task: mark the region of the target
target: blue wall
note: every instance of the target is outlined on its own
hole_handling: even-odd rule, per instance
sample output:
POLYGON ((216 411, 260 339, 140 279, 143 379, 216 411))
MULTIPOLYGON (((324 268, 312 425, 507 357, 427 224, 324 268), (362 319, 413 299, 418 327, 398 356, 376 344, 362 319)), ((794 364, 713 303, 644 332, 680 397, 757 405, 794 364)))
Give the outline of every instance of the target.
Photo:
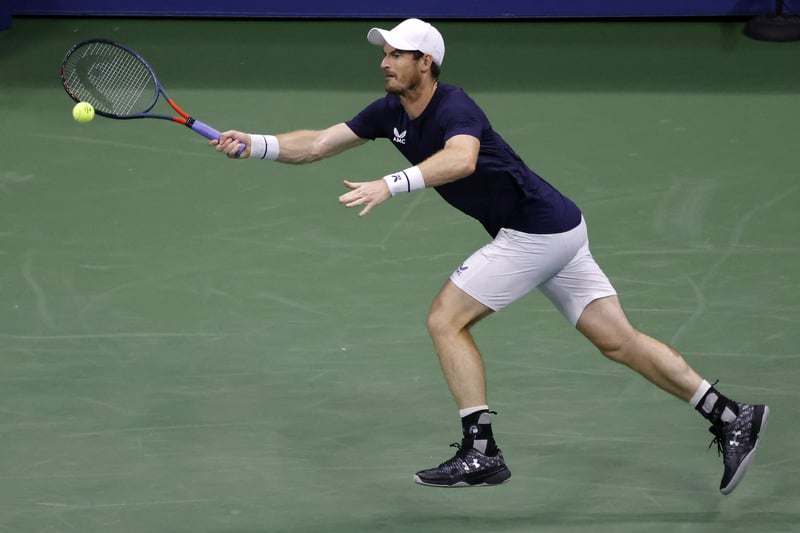
POLYGON ((0 1, 0 30, 7 29, 11 24, 11 9, 7 2, 0 1))
POLYGON ((9 7, 13 14, 36 15, 97 15, 118 16, 137 15, 265 17, 404 18, 411 16, 426 18, 573 17, 651 17, 674 16, 746 16, 769 12, 774 8, 775 0, 510 0, 405 0, 400 3, 374 0, 311 0, 228 2, 198 0, 0 0, 0 11, 9 7))

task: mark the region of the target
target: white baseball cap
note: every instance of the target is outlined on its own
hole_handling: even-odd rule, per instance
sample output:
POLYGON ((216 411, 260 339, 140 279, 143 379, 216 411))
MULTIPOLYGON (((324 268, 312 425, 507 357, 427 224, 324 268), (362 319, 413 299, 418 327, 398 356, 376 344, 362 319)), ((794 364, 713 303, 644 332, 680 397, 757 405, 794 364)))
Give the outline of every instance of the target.
POLYGON ((406 51, 417 51, 431 55, 435 64, 441 66, 444 60, 445 50, 444 41, 439 31, 429 23, 412 17, 402 22, 390 30, 375 28, 370 29, 367 36, 368 40, 371 44, 381 46, 388 44, 396 49, 406 51))

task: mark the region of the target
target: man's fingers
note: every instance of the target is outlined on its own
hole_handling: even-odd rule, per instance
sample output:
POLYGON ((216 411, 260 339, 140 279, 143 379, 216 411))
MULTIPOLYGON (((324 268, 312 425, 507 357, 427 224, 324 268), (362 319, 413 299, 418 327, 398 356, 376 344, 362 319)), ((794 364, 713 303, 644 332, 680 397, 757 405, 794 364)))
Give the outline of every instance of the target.
POLYGON ((374 182, 352 182, 344 180, 345 186, 352 190, 339 196, 339 202, 343 204, 348 208, 364 206, 362 210, 359 212, 359 216, 363 216, 369 213, 373 208, 384 200, 383 195, 386 186, 384 181, 380 180, 380 187, 376 187, 374 182))
POLYGON ((367 197, 363 196, 358 197, 350 198, 345 202, 345 206, 348 208, 356 207, 362 205, 367 204, 367 205, 371 204, 367 197))
POLYGON ((353 190, 344 194, 340 195, 339 200, 342 203, 349 203, 355 200, 355 199, 364 198, 365 196, 363 192, 358 190, 361 184, 353 183, 346 181, 345 180, 345 184, 353 190))

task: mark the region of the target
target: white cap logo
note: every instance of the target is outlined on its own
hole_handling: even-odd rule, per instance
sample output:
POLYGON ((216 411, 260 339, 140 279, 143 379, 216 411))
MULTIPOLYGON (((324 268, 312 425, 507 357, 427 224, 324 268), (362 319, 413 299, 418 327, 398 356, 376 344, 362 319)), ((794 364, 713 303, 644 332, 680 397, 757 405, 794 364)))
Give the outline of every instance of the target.
POLYGON ((444 40, 438 30, 430 24, 419 19, 413 18, 402 22, 390 30, 375 28, 370 29, 367 37, 370 44, 381 46, 388 44, 397 50, 408 51, 418 51, 432 56, 434 63, 441 66, 444 60, 445 50, 444 40))

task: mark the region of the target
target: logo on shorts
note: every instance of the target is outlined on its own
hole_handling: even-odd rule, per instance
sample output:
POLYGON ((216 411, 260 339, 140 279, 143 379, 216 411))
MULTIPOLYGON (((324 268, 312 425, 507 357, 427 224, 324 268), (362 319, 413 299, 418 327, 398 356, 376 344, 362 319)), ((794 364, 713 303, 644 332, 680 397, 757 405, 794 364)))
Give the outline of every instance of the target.
POLYGON ((469 268, 466 264, 462 264, 456 269, 455 273, 460 276, 462 274, 469 268))
POLYGON ((408 130, 401 132, 400 133, 396 127, 393 130, 394 135, 393 142, 400 144, 404 144, 406 143, 406 139, 405 138, 408 130))

